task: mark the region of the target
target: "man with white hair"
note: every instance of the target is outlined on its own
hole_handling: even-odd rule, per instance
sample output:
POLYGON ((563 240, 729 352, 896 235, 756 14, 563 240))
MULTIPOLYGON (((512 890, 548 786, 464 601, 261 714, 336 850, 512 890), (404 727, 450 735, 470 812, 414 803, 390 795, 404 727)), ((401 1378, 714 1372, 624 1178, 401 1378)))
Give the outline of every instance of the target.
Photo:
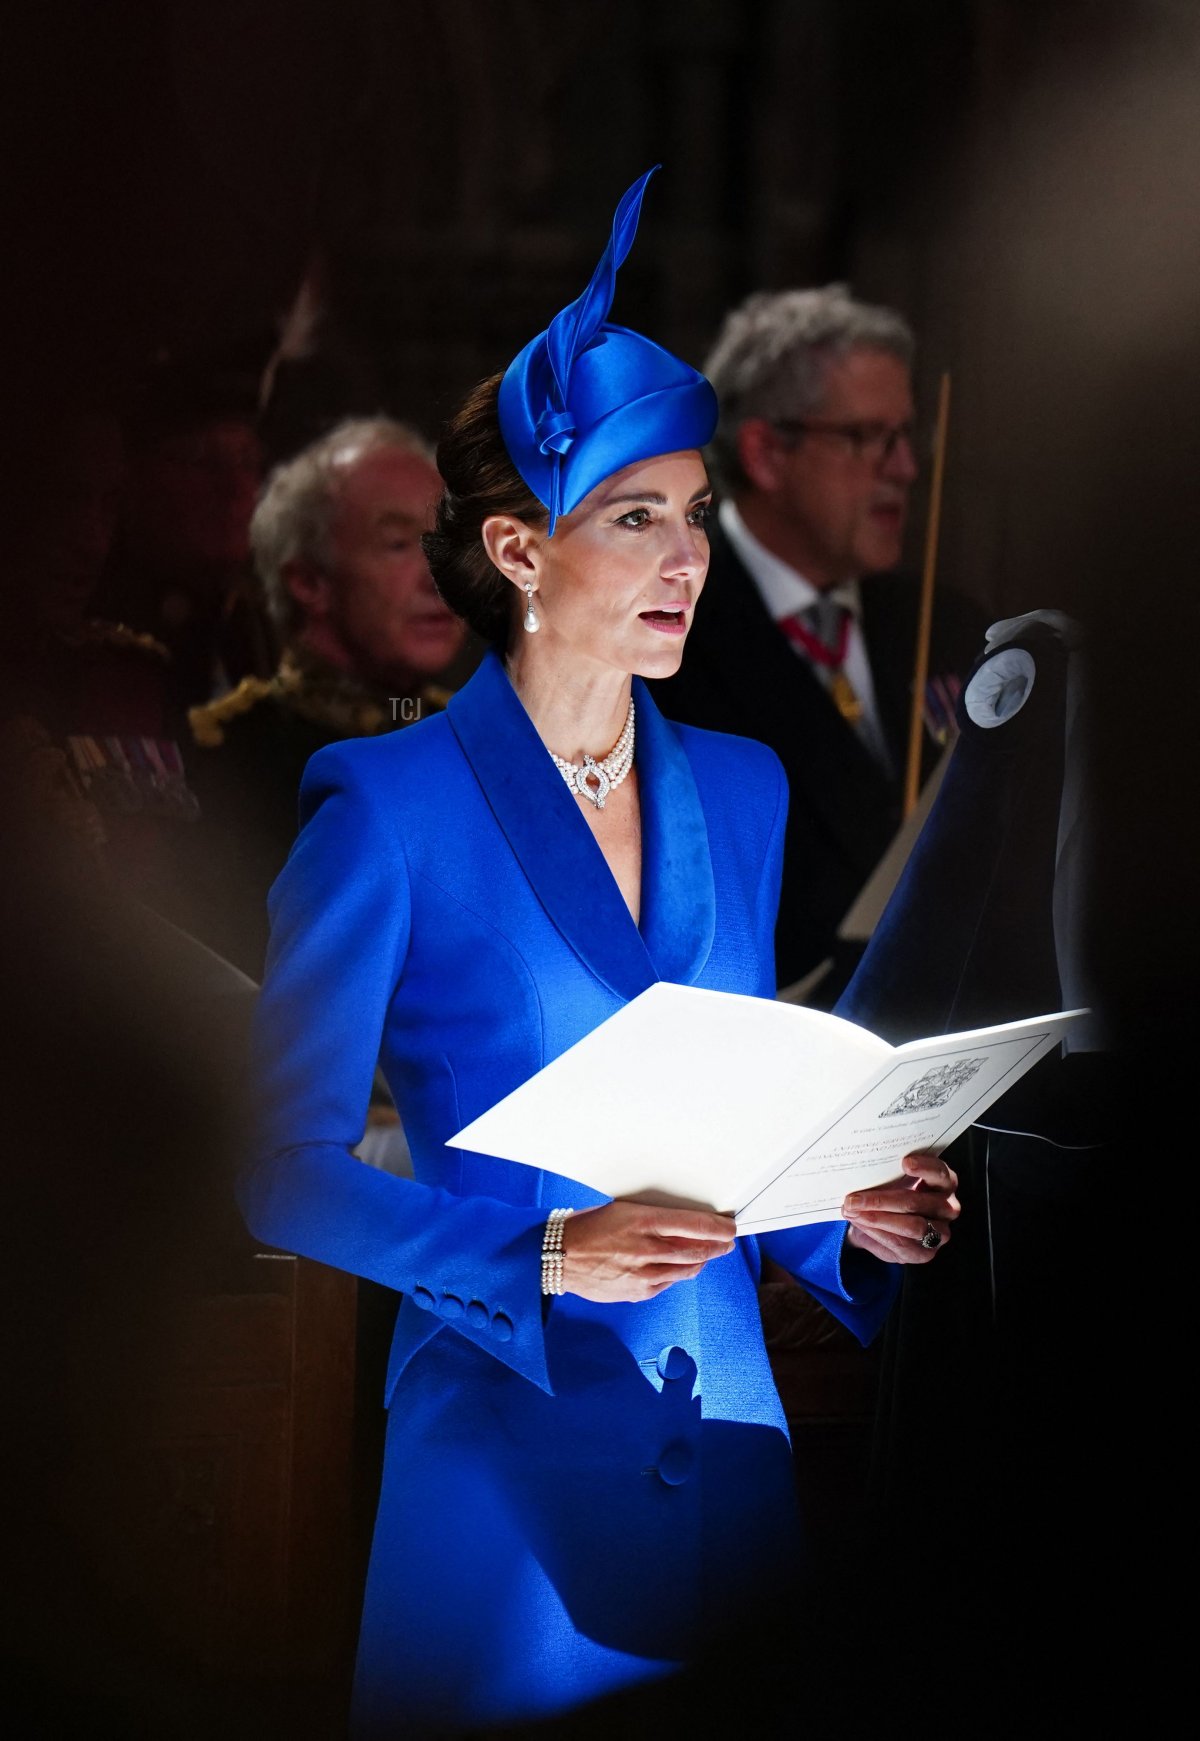
MULTIPOLYGON (((836 931, 900 825, 919 604, 917 580, 892 572, 901 561, 911 488, 918 474, 915 446, 911 330, 896 312, 856 301, 842 284, 822 288, 754 294, 729 314, 703 367, 718 393, 722 413, 709 457, 722 498, 713 532, 710 570, 678 675, 654 686, 663 711, 680 721, 759 738, 779 753, 789 778, 790 805, 776 949, 779 986, 813 981, 805 1001, 829 1007, 854 964, 836 931)), ((950 726, 957 685, 982 647, 987 617, 968 601, 943 589, 935 601, 927 696, 928 772, 950 726)))
POLYGON ((409 426, 381 417, 344 421, 270 473, 251 520, 252 553, 284 648, 278 668, 270 679, 247 678, 228 694, 191 710, 193 780, 203 813, 191 864, 183 874, 189 929, 256 979, 261 978, 267 937, 266 897, 295 837, 299 783, 309 756, 332 741, 399 728, 441 708, 476 661, 465 624, 440 600, 421 549, 420 535, 430 527, 442 484, 427 443, 409 426))

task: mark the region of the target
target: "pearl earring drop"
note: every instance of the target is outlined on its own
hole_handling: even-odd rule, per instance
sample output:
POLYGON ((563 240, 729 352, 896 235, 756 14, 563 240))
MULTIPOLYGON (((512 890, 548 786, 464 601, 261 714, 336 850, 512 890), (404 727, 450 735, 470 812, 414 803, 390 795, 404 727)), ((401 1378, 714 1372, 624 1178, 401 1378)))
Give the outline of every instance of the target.
POLYGON ((527 597, 527 605, 523 621, 524 630, 529 633, 534 633, 539 630, 541 623, 533 602, 534 587, 532 582, 525 582, 524 587, 527 597))

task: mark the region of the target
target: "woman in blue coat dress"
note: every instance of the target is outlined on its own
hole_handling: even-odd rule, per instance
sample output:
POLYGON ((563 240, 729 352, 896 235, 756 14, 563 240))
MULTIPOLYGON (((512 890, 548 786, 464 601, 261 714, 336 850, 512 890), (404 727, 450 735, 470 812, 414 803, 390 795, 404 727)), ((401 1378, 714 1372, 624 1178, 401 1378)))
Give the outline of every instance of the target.
POLYGON ((738 1240, 726 1216, 609 1201, 559 1176, 446 1146, 447 1139, 657 979, 770 997, 786 793, 779 761, 760 744, 668 724, 639 680, 675 670, 706 573, 709 487, 700 452, 716 421, 715 397, 705 378, 643 337, 607 323, 615 275, 635 232, 645 176, 618 207, 612 238, 587 291, 461 409, 438 449, 446 492, 427 548, 440 588, 495 646, 447 712, 393 736, 336 744, 310 760, 302 788, 302 831, 271 896, 271 947, 254 1042, 263 1116, 240 1200, 257 1237, 388 1285, 401 1296, 386 1386, 390 1422, 355 1675, 354 1731, 363 1737, 536 1720, 677 1668, 724 1634, 799 1566, 788 1431, 764 1350, 755 1286, 764 1250, 864 1340, 876 1332, 891 1300, 896 1263, 929 1260, 928 1223, 946 1237, 958 1207, 943 1163, 914 1157, 910 1185, 847 1200, 845 1221, 738 1240), (355 1159, 378 1058, 403 1114, 415 1176, 384 1175, 355 1159))

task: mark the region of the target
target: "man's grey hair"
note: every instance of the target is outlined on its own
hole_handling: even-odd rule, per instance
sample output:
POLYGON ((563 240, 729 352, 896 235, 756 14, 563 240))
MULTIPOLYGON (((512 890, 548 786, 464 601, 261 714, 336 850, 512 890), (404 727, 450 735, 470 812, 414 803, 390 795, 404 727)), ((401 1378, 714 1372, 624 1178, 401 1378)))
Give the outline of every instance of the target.
POLYGON ((718 396, 721 414, 709 453, 718 482, 735 490, 747 483, 737 452, 737 430, 748 418, 779 419, 800 417, 820 410, 825 390, 825 373, 829 363, 857 348, 889 352, 911 368, 914 350, 913 331, 898 311, 854 300, 846 284, 834 283, 821 288, 754 293, 727 315, 703 368, 718 396))
POLYGON ((330 531, 339 483, 348 468, 379 449, 398 449, 434 463, 434 448, 418 431, 404 423, 382 416, 345 420, 272 471, 265 482, 251 520, 250 539, 255 565, 262 582, 266 603, 285 642, 299 626, 301 611, 285 583, 284 572, 291 563, 300 562, 327 569, 330 561, 330 531))

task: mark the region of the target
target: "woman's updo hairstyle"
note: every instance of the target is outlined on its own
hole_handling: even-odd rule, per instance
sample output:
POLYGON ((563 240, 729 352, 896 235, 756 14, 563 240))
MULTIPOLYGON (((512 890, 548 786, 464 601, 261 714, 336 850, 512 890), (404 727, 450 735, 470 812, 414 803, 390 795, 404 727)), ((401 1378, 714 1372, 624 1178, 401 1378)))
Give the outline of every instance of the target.
POLYGON ((507 649, 518 599, 511 582, 493 565, 482 542, 482 524, 492 515, 514 516, 539 529, 548 525, 549 513, 523 480, 511 461, 501 434, 497 406, 501 377, 499 373, 478 383, 443 430, 435 458, 445 488, 436 512, 434 529, 420 539, 438 591, 447 605, 502 654, 507 649))

